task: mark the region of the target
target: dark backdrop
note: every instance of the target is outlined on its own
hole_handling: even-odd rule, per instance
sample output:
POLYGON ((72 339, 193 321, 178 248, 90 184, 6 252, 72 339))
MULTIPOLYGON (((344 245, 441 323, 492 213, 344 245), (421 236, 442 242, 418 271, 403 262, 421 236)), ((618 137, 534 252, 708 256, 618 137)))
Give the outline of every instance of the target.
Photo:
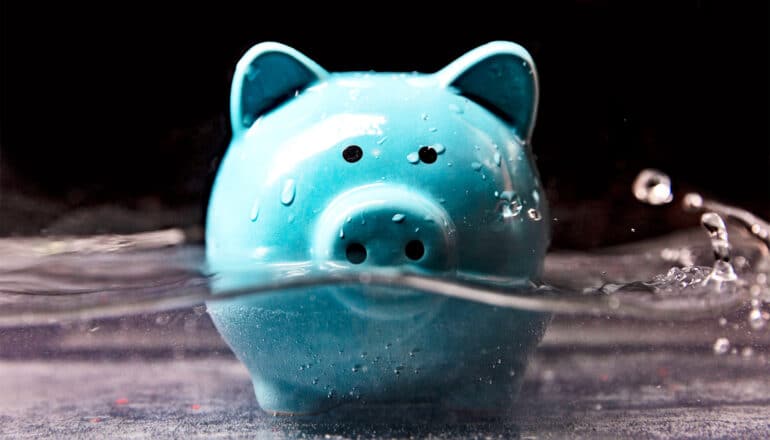
POLYGON ((670 173, 678 195, 691 188, 767 216, 770 212, 770 157, 768 144, 768 11, 765 2, 697 1, 663 2, 617 2, 584 0, 572 2, 506 2, 508 11, 470 1, 463 10, 429 5, 365 2, 338 11, 325 4, 312 11, 290 1, 271 14, 252 1, 249 6, 218 3, 177 8, 125 2, 102 6, 45 6, 30 2, 2 6, 2 68, 0 130, 0 234, 123 232, 171 226, 194 228, 203 223, 208 190, 229 136, 227 108, 230 80, 236 61, 253 43, 274 39, 299 49, 329 70, 435 71, 469 49, 494 39, 508 39, 524 45, 533 55, 540 74, 542 96, 533 145, 553 209, 556 247, 583 247, 610 244, 659 234, 674 228, 697 224, 697 217, 682 214, 677 206, 650 208, 633 199, 629 187, 638 170, 651 166, 670 173))

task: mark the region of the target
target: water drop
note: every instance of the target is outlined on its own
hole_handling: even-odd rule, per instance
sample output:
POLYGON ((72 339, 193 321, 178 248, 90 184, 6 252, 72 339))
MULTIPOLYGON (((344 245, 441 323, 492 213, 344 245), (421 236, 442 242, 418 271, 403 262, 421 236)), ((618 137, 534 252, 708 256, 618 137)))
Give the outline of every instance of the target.
POLYGON ((697 193, 687 193, 683 199, 683 208, 688 211, 696 211, 703 206, 703 198, 697 193))
POLYGON ((726 354, 730 348, 730 343, 728 339, 723 337, 719 337, 715 342, 713 346, 713 350, 715 354, 722 355, 726 354))
POLYGON ((501 156, 499 152, 495 152, 493 157, 494 159, 495 164, 499 167, 501 164, 501 156))
POLYGON ((405 215, 400 213, 398 213, 394 215, 393 214, 392 221, 396 223, 400 223, 404 221, 405 217, 405 215))
POLYGON ((313 378, 312 380, 312 384, 315 385, 318 383, 319 379, 317 378, 313 378))
POLYGON ((633 183, 632 190, 634 195, 638 200, 651 205, 662 205, 670 202, 674 199, 671 189, 671 182, 669 176, 655 169, 644 169, 638 175, 633 183))
POLYGON ((445 152, 445 148, 443 144, 436 144, 432 145, 432 147, 437 154, 441 154, 445 152))
POLYGON ((765 327, 767 320, 759 308, 752 308, 748 316, 748 320, 751 327, 755 330, 759 330, 765 327))
POLYGON ((471 163, 471 167, 476 171, 480 171, 482 167, 482 164, 478 162, 475 161, 471 163))
POLYGON ((340 229, 339 236, 340 239, 344 239, 345 236, 344 231, 341 227, 340 229))
POLYGON ((431 133, 437 132, 438 129, 435 127, 431 127, 427 130, 430 132, 433 132, 431 133))
POLYGON ((425 121, 429 119, 429 115, 426 113, 421 113, 420 118, 425 121))
POLYGON ((527 212, 529 218, 534 221, 539 221, 543 218, 542 217, 539 211, 535 208, 529 208, 527 212))
POLYGON ((412 152, 407 155, 407 159, 410 163, 415 164, 417 164, 419 161, 419 154, 416 152, 412 152))
POLYGON ((523 209, 523 205, 519 196, 515 192, 508 190, 510 191, 504 191, 500 194, 499 198, 505 202, 502 205, 502 215, 504 220, 508 220, 513 218, 519 215, 523 209))
POLYGON ((171 318, 172 317, 168 314, 160 314, 156 317, 155 321, 157 325, 166 325, 170 322, 171 318))
POLYGON ((357 372, 361 369, 361 365, 357 364, 351 368, 352 373, 353 372, 357 372))
POLYGON ((752 347, 747 347, 749 346, 742 348, 741 355, 742 357, 747 358, 751 357, 754 353, 752 347))
POLYGON ((251 208, 250 213, 250 217, 249 217, 252 222, 254 222, 258 219, 259 211, 259 200, 255 199, 251 208))
POLYGON ((291 205, 293 203, 295 196, 295 183, 294 179, 287 179, 283 187, 281 194, 281 203, 287 206, 291 205))
POLYGON ((455 113, 461 114, 464 112, 462 108, 458 105, 453 103, 448 106, 449 110, 455 113))
POLYGON ((377 141, 376 143, 379 145, 381 145, 386 142, 387 138, 388 140, 387 136, 384 136, 378 140, 377 141))

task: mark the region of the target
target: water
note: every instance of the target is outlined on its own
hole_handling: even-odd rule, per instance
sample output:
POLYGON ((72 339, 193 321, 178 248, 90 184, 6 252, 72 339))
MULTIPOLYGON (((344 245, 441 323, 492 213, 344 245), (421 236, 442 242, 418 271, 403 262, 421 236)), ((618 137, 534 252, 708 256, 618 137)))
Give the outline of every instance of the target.
MULTIPOLYGON (((203 246, 187 241, 184 232, 174 229, 141 234, 62 238, 0 238, 0 383, 0 421, 0 434, 11 435, 28 432, 62 438, 90 432, 99 437, 153 432, 165 436, 197 433, 322 438, 369 436, 404 437, 433 435, 440 438, 539 436, 562 437, 607 426, 632 434, 664 432, 690 436, 702 426, 692 420, 722 420, 718 430, 698 437, 751 436, 767 429, 770 388, 766 379, 770 338, 767 323, 770 294, 766 223, 750 213, 690 193, 682 201, 683 208, 701 220, 702 228, 684 231, 663 238, 590 252, 551 252, 546 259, 543 280, 523 287, 469 272, 441 278, 400 270, 352 270, 309 263, 277 263, 259 268, 259 283, 215 296, 209 290, 211 279, 229 275, 205 270, 203 246), (287 290, 287 294, 305 295, 300 287, 352 284, 399 286, 491 306, 552 312, 556 314, 526 373, 521 400, 508 420, 459 419, 419 405, 382 409, 374 405, 357 413, 341 408, 332 419, 288 420, 259 412, 250 387, 249 376, 222 341, 209 321, 204 302, 287 290)), ((407 359, 391 371, 400 378, 423 373, 416 364, 424 347, 413 347, 407 359)), ((501 212, 518 219, 524 210, 517 194, 499 193, 501 212)), ((359 362, 337 366, 360 376, 379 354, 353 353, 359 362)), ((343 393, 365 401, 358 390, 325 390, 331 395, 343 393)), ((668 199, 663 189, 655 190, 650 205, 668 199)), ((313 376, 313 365, 302 363, 291 367, 313 376)), ((536 221, 535 215, 528 208, 524 221, 536 221)), ((492 359, 490 368, 507 368, 492 359)))

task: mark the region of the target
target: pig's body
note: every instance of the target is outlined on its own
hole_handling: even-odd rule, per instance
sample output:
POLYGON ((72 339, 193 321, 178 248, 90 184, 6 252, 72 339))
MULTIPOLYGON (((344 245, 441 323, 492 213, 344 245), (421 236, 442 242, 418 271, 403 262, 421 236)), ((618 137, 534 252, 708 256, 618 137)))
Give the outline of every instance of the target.
MULTIPOLYGON (((258 269, 266 264, 401 268, 440 276, 469 275, 517 286, 539 277, 548 240, 547 207, 526 141, 531 131, 536 103, 536 79, 528 54, 511 43, 493 43, 471 52, 436 74, 328 73, 295 51, 276 44, 258 45, 246 55, 236 71, 232 104, 234 137, 215 183, 207 221, 207 257, 212 271, 222 274, 213 287, 218 291, 259 283, 258 269)), ((266 410, 293 413, 313 413, 347 402, 393 402, 430 401, 461 409, 504 409, 512 401, 520 382, 528 354, 543 334, 546 315, 503 309, 402 289, 361 286, 323 287, 209 304, 209 310, 221 333, 251 372, 259 404, 266 410)))

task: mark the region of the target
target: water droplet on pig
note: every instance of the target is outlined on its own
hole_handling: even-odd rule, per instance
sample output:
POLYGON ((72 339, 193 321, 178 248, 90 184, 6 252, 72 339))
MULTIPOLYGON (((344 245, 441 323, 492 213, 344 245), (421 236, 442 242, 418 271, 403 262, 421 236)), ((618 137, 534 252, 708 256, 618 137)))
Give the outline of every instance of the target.
POLYGON ((352 373, 353 372, 357 372, 361 369, 361 365, 357 364, 351 368, 352 373))
POLYGON ((254 222, 258 219, 259 211, 259 200, 255 199, 253 203, 250 211, 250 215, 249 217, 252 222, 254 222))
POLYGON ((291 205, 293 203, 295 196, 295 183, 294 179, 287 179, 283 187, 281 195, 281 203, 287 206, 291 205))
POLYGON ((387 136, 384 136, 375 142, 379 145, 381 145, 387 141, 387 136))
POLYGON ((499 152, 495 152, 493 157, 494 159, 495 164, 499 167, 501 164, 501 156, 499 152))
POLYGON ((427 120, 429 119, 429 115, 426 113, 421 113, 420 118, 423 120, 427 120))
POLYGON ((392 221, 396 223, 400 223, 404 221, 405 217, 405 215, 400 213, 398 213, 394 215, 393 214, 392 221))
POLYGON ((412 152, 407 155, 407 159, 410 163, 415 164, 417 164, 419 161, 419 154, 416 152, 412 152))
POLYGON ((344 231, 341 227, 339 233, 339 238, 342 239, 344 239, 345 236, 344 231))
POLYGON ((727 338, 721 337, 715 341, 713 346, 713 350, 715 354, 721 355, 725 354, 729 351, 730 347, 730 342, 727 338))
POLYGON ((449 110, 455 113, 461 114, 465 111, 458 105, 453 103, 448 105, 449 110))
POLYGON ((643 169, 637 176, 632 185, 632 191, 634 195, 638 200, 651 205, 660 205, 668 203, 673 200, 673 195, 671 189, 671 182, 669 176, 655 169, 643 169))
POLYGON ((482 164, 478 162, 475 161, 471 163, 471 167, 476 171, 480 171, 482 167, 482 164))
POLYGON ((438 129, 435 127, 431 127, 427 130, 430 132, 436 132, 438 129))
POLYGON ((535 208, 529 208, 527 212, 529 218, 534 221, 539 221, 543 218, 542 217, 539 211, 535 208))
POLYGON ((434 150, 437 154, 441 154, 445 152, 445 148, 443 144, 434 144, 432 146, 434 150))

